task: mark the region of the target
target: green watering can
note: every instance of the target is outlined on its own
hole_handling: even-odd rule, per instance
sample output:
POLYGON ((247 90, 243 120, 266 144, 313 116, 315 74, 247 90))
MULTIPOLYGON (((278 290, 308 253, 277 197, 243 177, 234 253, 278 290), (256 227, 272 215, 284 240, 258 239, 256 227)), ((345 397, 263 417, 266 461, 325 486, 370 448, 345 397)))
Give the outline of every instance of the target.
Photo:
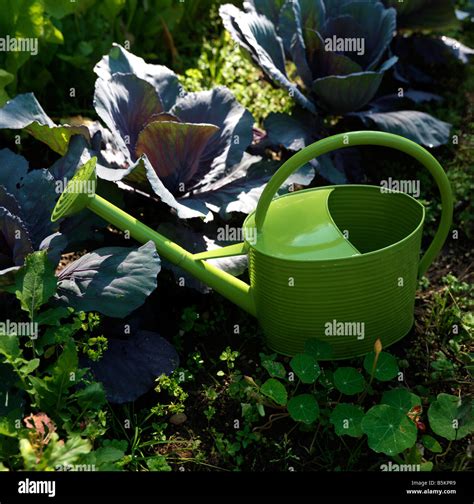
POLYGON ((305 342, 312 338, 329 343, 332 348, 332 359, 350 358, 370 352, 379 337, 385 347, 399 340, 409 332, 413 323, 415 295, 418 276, 423 275, 441 248, 448 234, 452 219, 453 201, 450 185, 443 168, 430 153, 416 143, 396 135, 373 131, 362 131, 332 136, 310 145, 287 160, 273 176, 263 191, 255 211, 247 217, 243 225, 244 242, 219 249, 196 254, 190 253, 93 192, 88 194, 81 187, 95 187, 95 161, 91 160, 80 168, 59 199, 50 218, 54 221, 79 211, 86 207, 121 230, 126 230, 139 242, 153 241, 160 255, 182 268, 257 318, 264 332, 267 345, 274 351, 291 356, 304 350, 305 342), (281 184, 296 170, 316 157, 338 149, 358 145, 372 145, 390 147, 411 155, 428 169, 439 187, 443 209, 439 227, 433 240, 420 262, 419 258, 425 212, 424 206, 406 193, 381 191, 381 187, 365 185, 344 185, 303 190, 274 198, 281 184), (250 285, 210 264, 207 259, 248 254, 250 285))

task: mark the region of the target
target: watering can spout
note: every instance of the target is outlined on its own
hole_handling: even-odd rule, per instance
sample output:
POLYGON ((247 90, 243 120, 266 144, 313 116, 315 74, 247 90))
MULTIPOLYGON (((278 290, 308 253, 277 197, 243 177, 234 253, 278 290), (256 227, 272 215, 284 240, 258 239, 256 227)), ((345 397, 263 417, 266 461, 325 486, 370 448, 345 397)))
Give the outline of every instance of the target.
POLYGON ((242 243, 197 254, 193 254, 178 245, 95 193, 96 179, 95 169, 96 157, 92 159, 82 166, 71 180, 59 199, 54 209, 51 218, 52 222, 87 208, 122 231, 128 231, 133 238, 142 243, 153 241, 159 254, 170 262, 186 271, 252 315, 256 316, 256 310, 253 295, 250 285, 211 264, 206 260, 221 257, 225 257, 246 254, 245 245, 242 243))

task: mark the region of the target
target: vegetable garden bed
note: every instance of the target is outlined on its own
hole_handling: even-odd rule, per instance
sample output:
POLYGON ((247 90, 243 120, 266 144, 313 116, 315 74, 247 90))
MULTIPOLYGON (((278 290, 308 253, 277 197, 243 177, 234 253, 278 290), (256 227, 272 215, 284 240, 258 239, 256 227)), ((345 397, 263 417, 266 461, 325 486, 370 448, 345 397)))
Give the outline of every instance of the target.
MULTIPOLYGON (((0 53, 0 322, 0 471, 55 471, 79 467, 102 471, 388 471, 407 466, 414 471, 472 471, 473 396, 472 241, 473 236, 472 177, 474 135, 473 2, 428 2, 284 1, 220 2, 148 2, 145 8, 132 1, 60 2, 24 0, 32 9, 22 15, 11 1, 0 15, 0 36, 29 34, 39 42, 39 56, 12 52, 0 53), (285 159, 315 141, 333 134, 371 128, 402 135, 428 148, 446 170, 456 202, 453 223, 446 245, 428 273, 418 283, 413 330, 389 349, 376 340, 372 354, 343 361, 329 361, 331 348, 313 340, 293 358, 278 355, 267 348, 256 320, 157 254, 152 242, 141 244, 88 211, 52 223, 50 217, 56 201, 78 168, 97 157, 97 193, 193 253, 237 243, 245 216, 252 212, 265 185, 285 159), (358 53, 341 44, 352 37, 364 42, 358 53), (324 46, 327 39, 337 43, 333 50, 324 46)), ((440 213, 439 193, 427 174, 403 154, 374 147, 350 148, 308 163, 285 183, 279 195, 304 188, 345 183, 384 184, 388 179, 419 182, 419 199, 426 207, 424 248, 434 235, 440 213)), ((246 257, 240 256, 212 260, 217 267, 248 281, 246 257)))

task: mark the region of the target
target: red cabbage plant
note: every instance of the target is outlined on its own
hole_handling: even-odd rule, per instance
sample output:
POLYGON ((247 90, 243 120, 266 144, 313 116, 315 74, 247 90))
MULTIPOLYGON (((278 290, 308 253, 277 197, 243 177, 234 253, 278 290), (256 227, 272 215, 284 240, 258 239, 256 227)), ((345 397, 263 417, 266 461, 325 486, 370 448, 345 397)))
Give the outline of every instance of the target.
MULTIPOLYGON (((81 125, 54 124, 32 94, 19 95, 5 104, 0 111, 0 128, 23 129, 67 158, 62 161, 64 177, 73 175, 79 157, 82 163, 94 155, 98 157, 97 174, 99 178, 142 190, 159 199, 173 209, 180 218, 200 217, 211 221, 215 213, 227 218, 230 212, 248 213, 254 209, 260 193, 276 166, 246 152, 253 140, 253 117, 225 87, 189 94, 181 87, 177 75, 164 66, 148 63, 115 44, 109 54, 103 57, 94 69, 98 76, 95 87, 94 108, 106 127, 94 120, 81 125), (74 136, 82 138, 71 141, 74 136)), ((283 191, 295 183, 308 184, 315 173, 309 168, 289 180, 283 191)))
MULTIPOLYGON (((350 121, 350 127, 368 127, 399 134, 425 145, 436 147, 449 141, 450 125, 424 112, 406 109, 416 103, 442 99, 432 93, 406 88, 400 99, 398 85, 392 94, 381 95, 382 78, 397 67, 398 58, 391 48, 397 26, 397 11, 376 0, 252 0, 244 3, 244 11, 228 3, 219 9, 225 27, 231 36, 262 70, 268 80, 288 91, 295 101, 293 114, 271 113, 264 123, 270 142, 292 151, 298 150, 320 138, 329 135, 335 123, 350 121)), ((321 175, 335 183, 346 182, 351 152, 347 151, 322 158, 316 168, 321 175)))

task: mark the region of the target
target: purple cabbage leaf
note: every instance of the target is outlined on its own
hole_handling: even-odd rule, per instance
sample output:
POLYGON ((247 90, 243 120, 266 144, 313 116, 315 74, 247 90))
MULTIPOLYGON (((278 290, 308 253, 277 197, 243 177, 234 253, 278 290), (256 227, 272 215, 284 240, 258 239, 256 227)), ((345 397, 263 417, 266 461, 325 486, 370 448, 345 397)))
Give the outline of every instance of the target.
POLYGON ((50 214, 58 195, 55 189, 54 179, 46 169, 38 169, 30 171, 28 161, 22 156, 14 153, 8 149, 1 149, 0 155, 0 276, 7 275, 0 282, 1 286, 10 285, 14 280, 14 272, 23 265, 26 256, 36 250, 47 248, 50 259, 59 258, 59 246, 65 245, 65 238, 58 233, 58 226, 50 221, 50 214))
POLYGON ((136 400, 152 388, 157 378, 164 374, 169 376, 179 364, 179 357, 174 347, 165 339, 157 333, 145 330, 138 330, 126 339, 112 337, 108 339, 108 347, 101 359, 96 362, 85 360, 82 365, 90 368, 95 378, 103 384, 107 399, 112 403, 120 404, 136 400))
MULTIPOLYGON (((119 147, 120 155, 115 161, 104 148, 102 157, 110 162, 107 168, 98 167, 97 176, 147 190, 150 186, 153 193, 175 210, 180 218, 201 217, 211 218, 210 208, 215 209, 215 205, 210 204, 201 196, 195 197, 196 193, 202 194, 204 186, 208 191, 218 191, 210 184, 218 184, 221 179, 238 172, 244 180, 246 174, 240 168, 253 165, 244 153, 253 140, 253 117, 236 100, 230 91, 224 87, 196 93, 186 93, 179 84, 176 76, 164 66, 148 64, 116 44, 109 53, 96 65, 95 70, 99 77, 96 82, 94 105, 99 116, 113 137, 113 143, 119 147)), ((222 195, 223 206, 229 203, 222 195)), ((253 156, 252 161, 256 163, 260 159, 253 156)))
POLYGON ((61 155, 66 153, 70 137, 79 134, 86 138, 90 137, 88 128, 84 126, 65 125, 56 125, 45 112, 32 93, 25 94, 21 94, 10 100, 0 109, 0 129, 17 129, 26 131, 38 140, 46 144, 54 151, 61 155))
POLYGON ((400 28, 411 30, 421 30, 425 31, 430 30, 443 30, 457 27, 458 23, 453 0, 413 0, 401 2, 398 0, 383 0, 386 6, 395 8, 397 11, 397 21, 400 28))
POLYGON ((157 276, 161 268, 160 258, 153 243, 149 242, 139 247, 104 247, 84 255, 68 265, 58 273, 58 282, 57 297, 60 302, 77 310, 90 311, 97 311, 111 317, 125 317, 144 303, 147 298, 157 287, 157 276))

